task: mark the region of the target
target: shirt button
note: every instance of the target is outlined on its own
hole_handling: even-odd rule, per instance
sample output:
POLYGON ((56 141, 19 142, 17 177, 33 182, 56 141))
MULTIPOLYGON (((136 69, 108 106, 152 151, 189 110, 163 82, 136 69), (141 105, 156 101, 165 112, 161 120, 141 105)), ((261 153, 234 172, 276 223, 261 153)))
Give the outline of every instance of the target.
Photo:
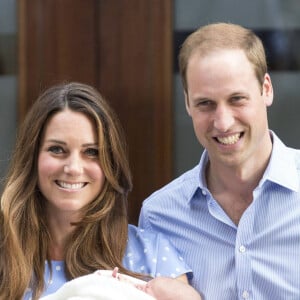
POLYGON ((242 297, 244 299, 248 299, 249 297, 249 293, 246 289, 244 292, 243 290, 242 297))
POLYGON ((208 193, 204 190, 202 190, 202 194, 205 195, 208 193))
POLYGON ((246 250, 245 246, 241 245, 239 248, 239 251, 242 253, 246 252, 246 250))

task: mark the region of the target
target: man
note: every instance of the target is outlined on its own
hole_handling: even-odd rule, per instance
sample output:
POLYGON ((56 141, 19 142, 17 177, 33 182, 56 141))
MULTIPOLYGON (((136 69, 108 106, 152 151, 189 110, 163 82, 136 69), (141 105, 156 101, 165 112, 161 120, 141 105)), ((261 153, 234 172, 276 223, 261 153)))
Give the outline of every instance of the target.
POLYGON ((259 299, 300 299, 300 152, 285 146, 268 127, 267 108, 273 102, 273 91, 271 79, 268 73, 264 49, 260 40, 252 31, 234 24, 217 23, 205 26, 190 35, 182 46, 179 57, 179 64, 184 89, 186 109, 192 120, 196 136, 205 149, 197 166, 153 194, 143 202, 139 223, 141 227, 165 233, 181 253, 194 272, 194 277, 191 283, 206 300, 259 299))

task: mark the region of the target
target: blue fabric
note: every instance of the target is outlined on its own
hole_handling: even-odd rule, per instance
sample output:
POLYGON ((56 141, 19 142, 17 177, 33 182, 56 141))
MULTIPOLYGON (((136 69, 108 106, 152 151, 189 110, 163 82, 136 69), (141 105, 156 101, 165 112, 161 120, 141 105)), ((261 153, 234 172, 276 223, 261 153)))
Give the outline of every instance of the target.
MULTIPOLYGON (((128 242, 126 252, 123 261, 123 265, 129 270, 149 275, 153 277, 162 276, 172 277, 174 278, 187 273, 188 277, 192 277, 191 269, 186 265, 182 258, 170 243, 163 235, 150 232, 147 232, 132 225, 129 225, 128 232, 128 242)), ((46 289, 42 296, 45 296, 55 292, 59 288, 67 281, 64 274, 64 261, 52 261, 53 274, 51 279, 48 264, 46 263, 45 277, 46 289)), ((31 300, 31 290, 28 289, 23 300, 31 300)))
POLYGON ((207 187, 204 174, 205 167, 208 160, 207 151, 203 152, 199 165, 176 179, 146 199, 143 204, 139 222, 139 226, 149 230, 163 232, 180 252, 185 260, 192 268, 194 277, 191 284, 208 300, 256 299, 254 300, 272 299, 281 300, 300 299, 300 196, 299 192, 300 174, 300 151, 285 146, 272 131, 273 141, 273 148, 270 160, 262 178, 253 193, 253 201, 242 216, 238 226, 235 225, 212 196, 207 187))

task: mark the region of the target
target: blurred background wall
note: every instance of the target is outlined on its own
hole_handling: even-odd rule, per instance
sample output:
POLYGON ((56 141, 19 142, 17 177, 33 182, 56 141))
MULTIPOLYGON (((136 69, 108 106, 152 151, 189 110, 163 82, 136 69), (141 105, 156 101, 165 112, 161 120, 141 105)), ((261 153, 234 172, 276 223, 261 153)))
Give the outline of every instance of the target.
POLYGON ((134 187, 129 199, 129 214, 131 223, 136 223, 142 200, 152 192, 186 170, 198 163, 202 150, 194 135, 191 121, 185 111, 183 95, 177 64, 178 49, 186 36, 201 25, 217 21, 238 23, 254 30, 262 39, 266 47, 269 66, 275 92, 274 104, 269 108, 270 127, 290 146, 300 148, 298 129, 300 125, 300 105, 299 96, 300 72, 300 6, 298 0, 106 0, 0 0, 0 177, 4 178, 19 124, 37 95, 47 87, 58 82, 75 80, 84 82, 97 87, 111 103, 119 115, 124 128, 129 147, 130 163, 132 168, 134 187))
POLYGON ((18 67, 17 56, 17 15, 16 0, 0 0, 0 174, 1 178, 4 176, 15 140, 17 121, 16 119, 17 115, 17 100, 18 80, 17 65, 18 67))

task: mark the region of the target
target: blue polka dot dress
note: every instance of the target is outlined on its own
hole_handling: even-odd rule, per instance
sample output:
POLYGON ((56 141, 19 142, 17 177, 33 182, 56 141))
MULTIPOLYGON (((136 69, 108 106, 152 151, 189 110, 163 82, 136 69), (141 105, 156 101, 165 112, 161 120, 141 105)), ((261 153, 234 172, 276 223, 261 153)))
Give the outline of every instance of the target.
MULTIPOLYGON (((124 267, 132 271, 145 274, 153 277, 164 276, 174 278, 186 273, 190 279, 192 275, 191 269, 185 264, 184 260, 168 240, 163 235, 145 231, 133 225, 129 225, 128 232, 128 241, 125 255, 123 259, 123 263, 124 267)), ((50 268, 46 262, 45 277, 46 288, 42 296, 46 296, 55 292, 67 281, 64 274, 64 261, 51 261, 53 273, 51 278, 50 273, 50 268)), ((28 287, 23 300, 30 300, 32 295, 31 289, 28 287)))

